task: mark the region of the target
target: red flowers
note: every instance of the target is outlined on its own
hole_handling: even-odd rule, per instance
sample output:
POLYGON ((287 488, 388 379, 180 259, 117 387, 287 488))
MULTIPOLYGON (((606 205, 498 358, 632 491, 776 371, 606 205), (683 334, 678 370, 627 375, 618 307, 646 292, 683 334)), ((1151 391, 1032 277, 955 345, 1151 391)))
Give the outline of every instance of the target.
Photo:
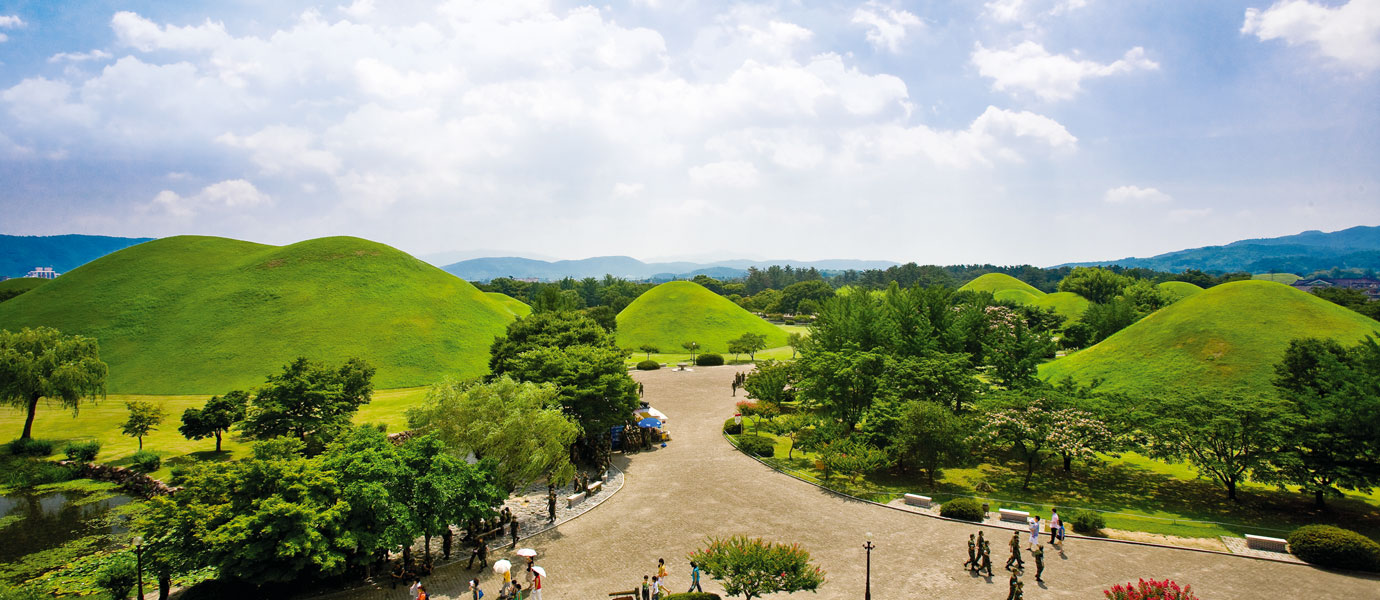
POLYGON ((1181 588, 1177 583, 1167 579, 1162 581, 1140 579, 1134 587, 1129 583, 1122 585, 1118 584, 1103 592, 1108 600, 1199 600, 1191 591, 1191 586, 1186 585, 1181 588))

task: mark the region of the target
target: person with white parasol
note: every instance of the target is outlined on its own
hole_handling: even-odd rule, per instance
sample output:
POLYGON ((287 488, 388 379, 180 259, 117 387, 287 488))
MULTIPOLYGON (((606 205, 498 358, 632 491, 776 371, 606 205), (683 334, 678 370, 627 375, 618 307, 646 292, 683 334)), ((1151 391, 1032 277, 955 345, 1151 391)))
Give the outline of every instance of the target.
POLYGON ((511 562, 505 559, 500 559, 494 563, 492 568, 494 572, 503 576, 503 582, 500 589, 500 597, 507 597, 511 590, 511 569, 512 567, 511 562))
POLYGON ((543 581, 546 575, 544 569, 534 564, 534 559, 537 553, 534 549, 528 548, 523 548, 514 553, 527 559, 527 567, 525 576, 527 583, 527 589, 535 591, 534 595, 537 600, 541 599, 542 593, 543 581))

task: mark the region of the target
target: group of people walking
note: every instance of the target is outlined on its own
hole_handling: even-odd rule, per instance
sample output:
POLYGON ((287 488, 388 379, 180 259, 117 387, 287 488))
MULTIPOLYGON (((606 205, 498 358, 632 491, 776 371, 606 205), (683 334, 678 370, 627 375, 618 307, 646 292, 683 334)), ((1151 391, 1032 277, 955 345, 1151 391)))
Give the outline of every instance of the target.
MULTIPOLYGON (((1013 531, 1009 544, 1011 554, 1005 564, 1005 568, 1011 573, 1007 600, 1023 600, 1023 583, 1019 577, 1025 572, 1025 564, 1022 555, 1022 536, 1020 531, 1013 531)), ((982 530, 975 534, 970 534, 968 542, 968 560, 962 565, 971 572, 981 574, 985 571, 987 577, 993 576, 990 542, 985 536, 982 530)), ((1035 581, 1043 584, 1044 556, 1044 545, 1040 543, 1041 520, 1036 515, 1029 523, 1029 550, 1035 565, 1035 581)), ((1056 509, 1049 520, 1050 545, 1061 544, 1064 538, 1064 530, 1056 509)))
MULTIPOLYGON (((641 587, 641 600, 655 600, 671 593, 667 587, 669 575, 663 558, 659 558, 655 575, 644 575, 641 587)), ((690 584, 687 592, 703 592, 700 582, 700 568, 693 560, 691 563, 690 584)))

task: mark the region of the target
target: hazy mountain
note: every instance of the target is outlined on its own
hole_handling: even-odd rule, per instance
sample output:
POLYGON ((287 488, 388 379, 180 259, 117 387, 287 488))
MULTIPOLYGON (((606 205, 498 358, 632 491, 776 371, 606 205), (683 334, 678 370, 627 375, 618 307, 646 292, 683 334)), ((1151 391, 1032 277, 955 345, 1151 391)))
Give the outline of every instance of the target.
POLYGON ((443 267, 447 271, 466 280, 485 281, 499 277, 528 278, 551 281, 565 278, 601 277, 607 274, 632 279, 666 280, 692 277, 700 272, 716 278, 731 278, 745 276, 749 267, 765 268, 772 265, 791 266, 798 269, 836 270, 886 268, 897 264, 893 262, 840 259, 813 261, 783 260, 733 260, 710 263, 680 262, 662 262, 648 263, 626 256, 608 256, 573 260, 548 261, 515 257, 499 257, 479 258, 457 262, 443 267))
POLYGON ((1307 231, 1294 235, 1271 238, 1241 240, 1221 246, 1213 246, 1177 251, 1146 258, 1129 257, 1115 260, 1069 263, 1060 266, 1097 266, 1120 265, 1126 267, 1141 267, 1164 271, 1179 272, 1190 269, 1209 271, 1290 272, 1301 274, 1334 268, 1353 269, 1380 269, 1380 226, 1358 226, 1334 232, 1307 231))
POLYGON ((60 273, 64 273, 86 263, 121 249, 148 241, 154 238, 134 238, 82 235, 26 236, 0 235, 0 276, 21 277, 36 267, 51 267, 60 273))

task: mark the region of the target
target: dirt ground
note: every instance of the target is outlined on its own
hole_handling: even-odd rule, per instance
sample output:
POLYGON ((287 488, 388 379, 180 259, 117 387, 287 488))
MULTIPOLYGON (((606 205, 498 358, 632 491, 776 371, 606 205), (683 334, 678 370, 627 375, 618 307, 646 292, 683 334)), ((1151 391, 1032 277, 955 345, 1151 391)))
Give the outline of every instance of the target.
MULTIPOLYGON (((683 591, 690 585, 687 555, 707 537, 742 534, 802 545, 826 573, 826 582, 812 599, 863 598, 865 573, 864 541, 870 531, 875 543, 871 566, 872 596, 878 600, 918 598, 1006 598, 1007 574, 999 569, 1007 556, 1004 531, 992 543, 997 576, 989 579, 968 574, 961 566, 966 558, 966 537, 979 528, 845 499, 773 471, 734 450, 719 434, 723 420, 732 414, 731 379, 739 367, 716 367, 680 372, 669 369, 634 374, 646 387, 646 399, 668 416, 673 440, 667 448, 614 459, 627 474, 623 489, 591 512, 521 543, 539 551, 537 562, 550 574, 543 592, 545 600, 596 600, 640 584, 642 576, 654 574, 658 557, 667 559, 671 591, 683 591)), ((1044 585, 1035 584, 1032 571, 1026 575, 1025 598, 1102 598, 1105 587, 1142 578, 1169 578, 1192 585, 1198 596, 1207 600, 1260 598, 1380 599, 1380 578, 1335 573, 1309 567, 1182 550, 1156 548, 1097 541, 1070 540, 1063 551, 1048 551, 1044 585)), ((447 565, 426 582, 433 598, 468 598, 466 581, 477 573, 447 565)), ((407 598, 406 590, 357 590, 332 597, 394 599, 407 598)), ((493 572, 479 575, 488 599, 498 592, 493 572)), ((723 593, 718 583, 703 577, 704 590, 723 593)), ((504 550, 492 558, 510 558, 504 550)))

